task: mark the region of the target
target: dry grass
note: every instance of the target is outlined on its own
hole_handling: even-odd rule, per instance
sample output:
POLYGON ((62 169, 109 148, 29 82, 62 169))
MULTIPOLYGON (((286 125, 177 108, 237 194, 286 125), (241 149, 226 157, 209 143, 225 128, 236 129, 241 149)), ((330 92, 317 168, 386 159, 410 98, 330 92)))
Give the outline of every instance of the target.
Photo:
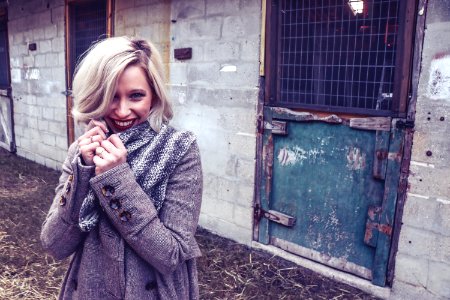
MULTIPOLYGON (((0 148, 0 299, 56 299, 67 266, 69 261, 57 261, 42 252, 39 240, 40 227, 50 204, 59 173, 10 154, 0 148)), ((198 260, 201 299, 377 299, 349 286, 330 280, 282 259, 257 250, 253 250, 200 229, 196 235, 204 255, 198 260)))

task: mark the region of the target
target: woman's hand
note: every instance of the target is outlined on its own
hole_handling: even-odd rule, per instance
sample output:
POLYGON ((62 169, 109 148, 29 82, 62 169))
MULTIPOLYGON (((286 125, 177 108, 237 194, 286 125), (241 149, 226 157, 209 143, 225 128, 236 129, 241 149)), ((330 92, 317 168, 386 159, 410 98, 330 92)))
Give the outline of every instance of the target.
POLYGON ((85 164, 86 165, 90 166, 94 165, 93 156, 94 158, 96 148, 100 146, 102 141, 106 140, 106 134, 105 134, 108 130, 105 124, 99 121, 91 120, 87 128, 88 130, 81 136, 77 140, 81 155, 85 164))
POLYGON ((101 141, 100 146, 96 148, 95 153, 96 154, 93 158, 93 161, 96 167, 95 170, 95 174, 98 175, 103 173, 108 170, 125 162, 126 162, 127 152, 125 147, 122 142, 117 135, 113 134, 108 139, 101 141))

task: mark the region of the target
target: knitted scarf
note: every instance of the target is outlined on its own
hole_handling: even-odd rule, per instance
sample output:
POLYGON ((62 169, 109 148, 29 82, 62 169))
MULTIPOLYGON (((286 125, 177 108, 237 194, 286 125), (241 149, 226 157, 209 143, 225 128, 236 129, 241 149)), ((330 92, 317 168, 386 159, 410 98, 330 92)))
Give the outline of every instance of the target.
MULTIPOLYGON (((144 122, 118 134, 119 137, 127 149, 127 161, 135 176, 137 182, 153 203, 158 213, 164 202, 167 184, 169 177, 181 159, 186 153, 195 139, 195 136, 189 132, 178 132, 170 126, 163 125, 159 133, 156 133, 150 126, 149 122, 144 122)), ((99 202, 92 188, 90 188, 82 204, 79 215, 79 226, 81 230, 87 232, 96 226, 99 220, 99 213, 100 209, 99 202)))

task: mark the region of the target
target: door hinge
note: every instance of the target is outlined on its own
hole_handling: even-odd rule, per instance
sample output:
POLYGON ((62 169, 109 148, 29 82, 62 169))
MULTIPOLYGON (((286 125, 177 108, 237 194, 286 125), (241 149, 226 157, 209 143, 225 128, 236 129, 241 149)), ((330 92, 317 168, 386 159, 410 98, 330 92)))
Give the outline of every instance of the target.
POLYGON ((259 117, 258 115, 257 122, 257 131, 259 134, 263 134, 264 130, 264 126, 263 117, 261 114, 259 117))
POLYGON ((65 95, 67 97, 68 96, 72 96, 72 90, 68 89, 69 90, 61 91, 61 94, 65 95))
POLYGON ((404 129, 409 128, 414 128, 415 124, 413 120, 398 120, 396 123, 396 128, 404 129))
POLYGON ((258 205, 257 204, 254 210, 254 216, 255 220, 259 222, 263 216, 271 221, 272 221, 288 227, 292 227, 294 226, 296 222, 296 218, 292 216, 287 215, 283 213, 272 210, 265 211, 258 205))
POLYGON ((368 210, 368 215, 366 223, 366 227, 364 239, 364 243, 372 247, 376 247, 377 245, 378 237, 379 233, 386 234, 384 235, 391 236, 392 234, 392 226, 385 224, 380 224, 380 221, 382 209, 381 207, 370 206, 368 210))

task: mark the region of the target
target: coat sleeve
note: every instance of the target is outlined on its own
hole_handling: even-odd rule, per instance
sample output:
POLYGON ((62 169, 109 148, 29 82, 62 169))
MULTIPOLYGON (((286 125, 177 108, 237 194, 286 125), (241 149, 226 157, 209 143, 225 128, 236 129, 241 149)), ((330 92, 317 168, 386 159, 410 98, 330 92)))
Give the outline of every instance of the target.
POLYGON ((132 171, 127 163, 118 166, 91 179, 90 181, 104 211, 118 232, 135 251, 141 257, 162 274, 167 274, 172 272, 182 263, 201 254, 194 237, 198 222, 201 204, 202 188, 202 174, 200 156, 197 145, 195 141, 176 167, 169 179, 166 191, 166 196, 159 215, 152 202, 136 181, 132 171))
POLYGON ((78 217, 82 201, 88 192, 89 186, 89 180, 95 173, 95 167, 82 165, 77 150, 75 142, 69 148, 67 157, 62 166, 62 173, 59 179, 59 182, 55 190, 55 196, 41 230, 41 242, 44 250, 59 260, 67 257, 75 251, 85 235, 78 227, 78 217))

